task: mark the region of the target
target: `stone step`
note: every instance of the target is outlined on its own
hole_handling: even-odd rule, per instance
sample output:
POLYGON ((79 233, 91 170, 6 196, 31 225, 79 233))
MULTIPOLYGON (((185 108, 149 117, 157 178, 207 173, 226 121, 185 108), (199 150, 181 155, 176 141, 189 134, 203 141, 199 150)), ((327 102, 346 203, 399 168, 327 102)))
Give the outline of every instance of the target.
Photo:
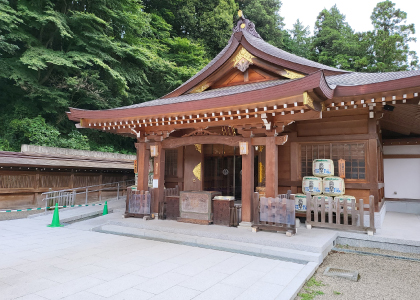
POLYGON ((183 244, 193 246, 232 252, 286 260, 304 264, 311 262, 319 264, 324 260, 324 253, 317 253, 280 247, 262 245, 253 243, 240 242, 236 241, 198 236, 176 233, 172 233, 156 230, 137 228, 119 225, 107 224, 92 229, 93 231, 111 234, 121 235, 133 237, 150 239, 183 244))

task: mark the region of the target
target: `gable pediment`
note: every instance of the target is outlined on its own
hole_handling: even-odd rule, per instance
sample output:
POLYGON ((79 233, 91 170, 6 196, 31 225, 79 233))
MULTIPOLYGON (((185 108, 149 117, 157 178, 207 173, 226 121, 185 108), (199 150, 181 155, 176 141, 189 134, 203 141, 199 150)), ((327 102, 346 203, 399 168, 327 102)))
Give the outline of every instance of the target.
POLYGON ((186 92, 185 94, 202 92, 211 89, 260 82, 282 79, 295 79, 305 77, 305 74, 290 70, 267 61, 252 54, 241 45, 239 45, 235 52, 230 56, 222 66, 186 92))

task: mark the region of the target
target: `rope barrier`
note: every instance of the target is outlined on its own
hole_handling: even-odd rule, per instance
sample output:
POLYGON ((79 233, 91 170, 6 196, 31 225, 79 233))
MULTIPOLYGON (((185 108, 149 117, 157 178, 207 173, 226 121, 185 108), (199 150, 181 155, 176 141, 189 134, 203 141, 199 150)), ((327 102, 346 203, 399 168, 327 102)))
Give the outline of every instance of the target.
MULTIPOLYGON (((7 210, 4 210, 0 211, 0 213, 13 212, 17 212, 34 211, 39 210, 54 209, 55 207, 56 206, 52 206, 52 207, 31 208, 25 209, 7 210)), ((98 203, 94 204, 90 204, 76 205, 58 206, 56 207, 60 208, 69 208, 80 207, 93 206, 97 206, 104 205, 104 203, 98 203)))

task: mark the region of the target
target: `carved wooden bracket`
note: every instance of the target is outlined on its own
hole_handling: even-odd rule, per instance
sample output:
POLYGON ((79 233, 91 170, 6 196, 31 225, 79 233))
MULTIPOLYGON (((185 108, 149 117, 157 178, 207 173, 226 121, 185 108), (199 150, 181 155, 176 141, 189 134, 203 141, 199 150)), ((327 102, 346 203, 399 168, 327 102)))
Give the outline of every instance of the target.
POLYGON ((218 133, 211 132, 207 130, 200 128, 190 133, 183 135, 183 137, 196 136, 203 136, 218 135, 218 133))

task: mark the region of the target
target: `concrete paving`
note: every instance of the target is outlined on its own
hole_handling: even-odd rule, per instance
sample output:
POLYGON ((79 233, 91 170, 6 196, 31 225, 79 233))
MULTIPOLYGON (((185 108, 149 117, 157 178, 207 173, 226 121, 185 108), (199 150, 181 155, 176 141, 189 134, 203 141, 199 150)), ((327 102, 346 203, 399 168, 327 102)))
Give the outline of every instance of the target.
MULTIPOLYGON (((109 203, 115 213, 83 221, 59 228, 50 228, 46 226, 51 220, 51 215, 38 216, 33 218, 5 221, 0 222, 0 299, 78 299, 221 299, 293 299, 307 279, 311 277, 317 267, 316 262, 300 263, 177 244, 101 233, 90 231, 92 227, 104 224, 121 215, 123 205, 119 203, 109 203)), ((65 220, 78 214, 83 215, 96 209, 85 207, 72 210, 60 211, 61 220, 65 220)))
MULTIPOLYGON (((420 215, 388 212, 382 229, 373 237, 366 234, 340 232, 332 230, 315 228, 309 230, 300 226, 297 236, 287 237, 282 233, 259 232, 254 234, 250 230, 212 225, 208 226, 156 220, 147 221, 131 218, 123 219, 124 201, 109 201, 109 210, 114 213, 77 222, 60 228, 45 227, 51 222, 52 214, 39 215, 24 219, 0 222, 0 299, 215 299, 293 299, 302 286, 312 275, 336 239, 362 243, 364 247, 398 247, 397 251, 414 252, 420 249, 420 215)), ((63 223, 102 214, 103 205, 60 210, 60 218, 63 223)))
POLYGON ((377 248, 385 250, 390 250, 399 252, 414 253, 420 253, 420 214, 411 214, 388 211, 385 216, 384 222, 381 229, 373 236, 369 236, 365 234, 346 232, 338 232, 337 243, 342 244, 347 244, 351 246, 377 248))

